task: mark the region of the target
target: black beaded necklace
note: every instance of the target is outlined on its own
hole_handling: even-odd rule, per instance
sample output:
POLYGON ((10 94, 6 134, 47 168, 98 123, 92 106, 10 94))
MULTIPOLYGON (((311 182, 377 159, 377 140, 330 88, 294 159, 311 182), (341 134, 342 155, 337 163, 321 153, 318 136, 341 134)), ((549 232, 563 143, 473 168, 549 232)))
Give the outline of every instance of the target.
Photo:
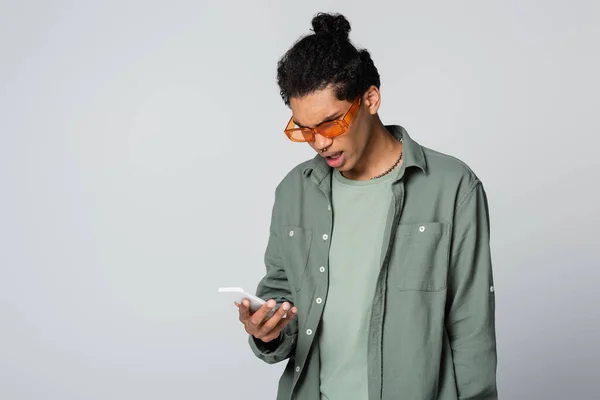
MULTIPOLYGON (((389 169, 382 173, 372 178, 369 178, 372 180, 380 178, 388 174, 396 168, 401 161, 403 157, 403 146, 400 153, 400 154, 398 158, 395 162, 389 169)), ((402 143, 403 143, 403 139, 401 138, 399 139, 398 140, 402 143)))

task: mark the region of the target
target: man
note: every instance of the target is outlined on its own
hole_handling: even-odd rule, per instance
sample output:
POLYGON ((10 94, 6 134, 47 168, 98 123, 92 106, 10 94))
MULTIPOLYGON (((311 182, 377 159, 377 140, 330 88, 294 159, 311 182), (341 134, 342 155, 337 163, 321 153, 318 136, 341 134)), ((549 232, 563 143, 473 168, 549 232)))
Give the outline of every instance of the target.
POLYGON ((257 296, 270 300, 252 315, 245 300, 239 307, 240 319, 250 336, 250 345, 257 356, 270 364, 290 359, 279 383, 278 399, 401 399, 412 400, 497 399, 494 289, 490 256, 487 200, 482 184, 472 171, 461 161, 418 145, 401 126, 384 126, 377 113, 381 103, 379 75, 367 50, 357 50, 348 39, 350 24, 342 15, 318 14, 312 21, 314 33, 301 39, 279 60, 278 81, 284 101, 293 111, 285 132, 292 141, 306 142, 318 153, 315 158, 296 167, 285 177, 276 190, 268 244, 265 256, 266 274, 257 287, 257 296), (280 307, 270 319, 266 315, 276 306, 280 307))

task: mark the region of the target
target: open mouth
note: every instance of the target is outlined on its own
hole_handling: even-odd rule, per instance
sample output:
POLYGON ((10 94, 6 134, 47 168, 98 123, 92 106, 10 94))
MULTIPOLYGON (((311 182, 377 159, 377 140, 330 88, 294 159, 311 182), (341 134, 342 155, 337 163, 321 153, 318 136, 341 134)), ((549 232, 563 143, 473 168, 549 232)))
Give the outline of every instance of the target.
POLYGON ((341 166, 343 162, 344 156, 343 150, 339 152, 335 153, 325 157, 325 159, 328 165, 333 168, 337 168, 341 166))

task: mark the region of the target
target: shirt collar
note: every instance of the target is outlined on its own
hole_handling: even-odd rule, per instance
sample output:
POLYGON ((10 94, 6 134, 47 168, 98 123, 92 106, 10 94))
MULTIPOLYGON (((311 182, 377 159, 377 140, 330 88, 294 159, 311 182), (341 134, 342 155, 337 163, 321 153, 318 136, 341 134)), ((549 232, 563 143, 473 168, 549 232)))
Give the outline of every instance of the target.
MULTIPOLYGON (((407 168, 414 167, 420 168, 423 172, 427 173, 427 166, 422 147, 417 142, 412 139, 404 128, 398 125, 386 125, 385 128, 396 138, 403 141, 403 161, 402 166, 399 172, 398 178, 401 178, 407 168)), ((318 184, 331 173, 332 169, 326 162, 324 158, 317 154, 307 165, 303 170, 303 175, 309 177, 311 174, 318 184)))

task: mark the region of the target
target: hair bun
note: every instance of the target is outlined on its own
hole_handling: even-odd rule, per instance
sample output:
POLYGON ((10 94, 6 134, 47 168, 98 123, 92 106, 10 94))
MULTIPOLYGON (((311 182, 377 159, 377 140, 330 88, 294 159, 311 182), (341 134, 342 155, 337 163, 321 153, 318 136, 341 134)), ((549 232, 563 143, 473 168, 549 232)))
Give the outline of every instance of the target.
POLYGON ((318 13, 312 20, 312 27, 316 35, 329 35, 343 37, 344 39, 348 38, 351 27, 349 22, 342 14, 338 14, 318 13))

